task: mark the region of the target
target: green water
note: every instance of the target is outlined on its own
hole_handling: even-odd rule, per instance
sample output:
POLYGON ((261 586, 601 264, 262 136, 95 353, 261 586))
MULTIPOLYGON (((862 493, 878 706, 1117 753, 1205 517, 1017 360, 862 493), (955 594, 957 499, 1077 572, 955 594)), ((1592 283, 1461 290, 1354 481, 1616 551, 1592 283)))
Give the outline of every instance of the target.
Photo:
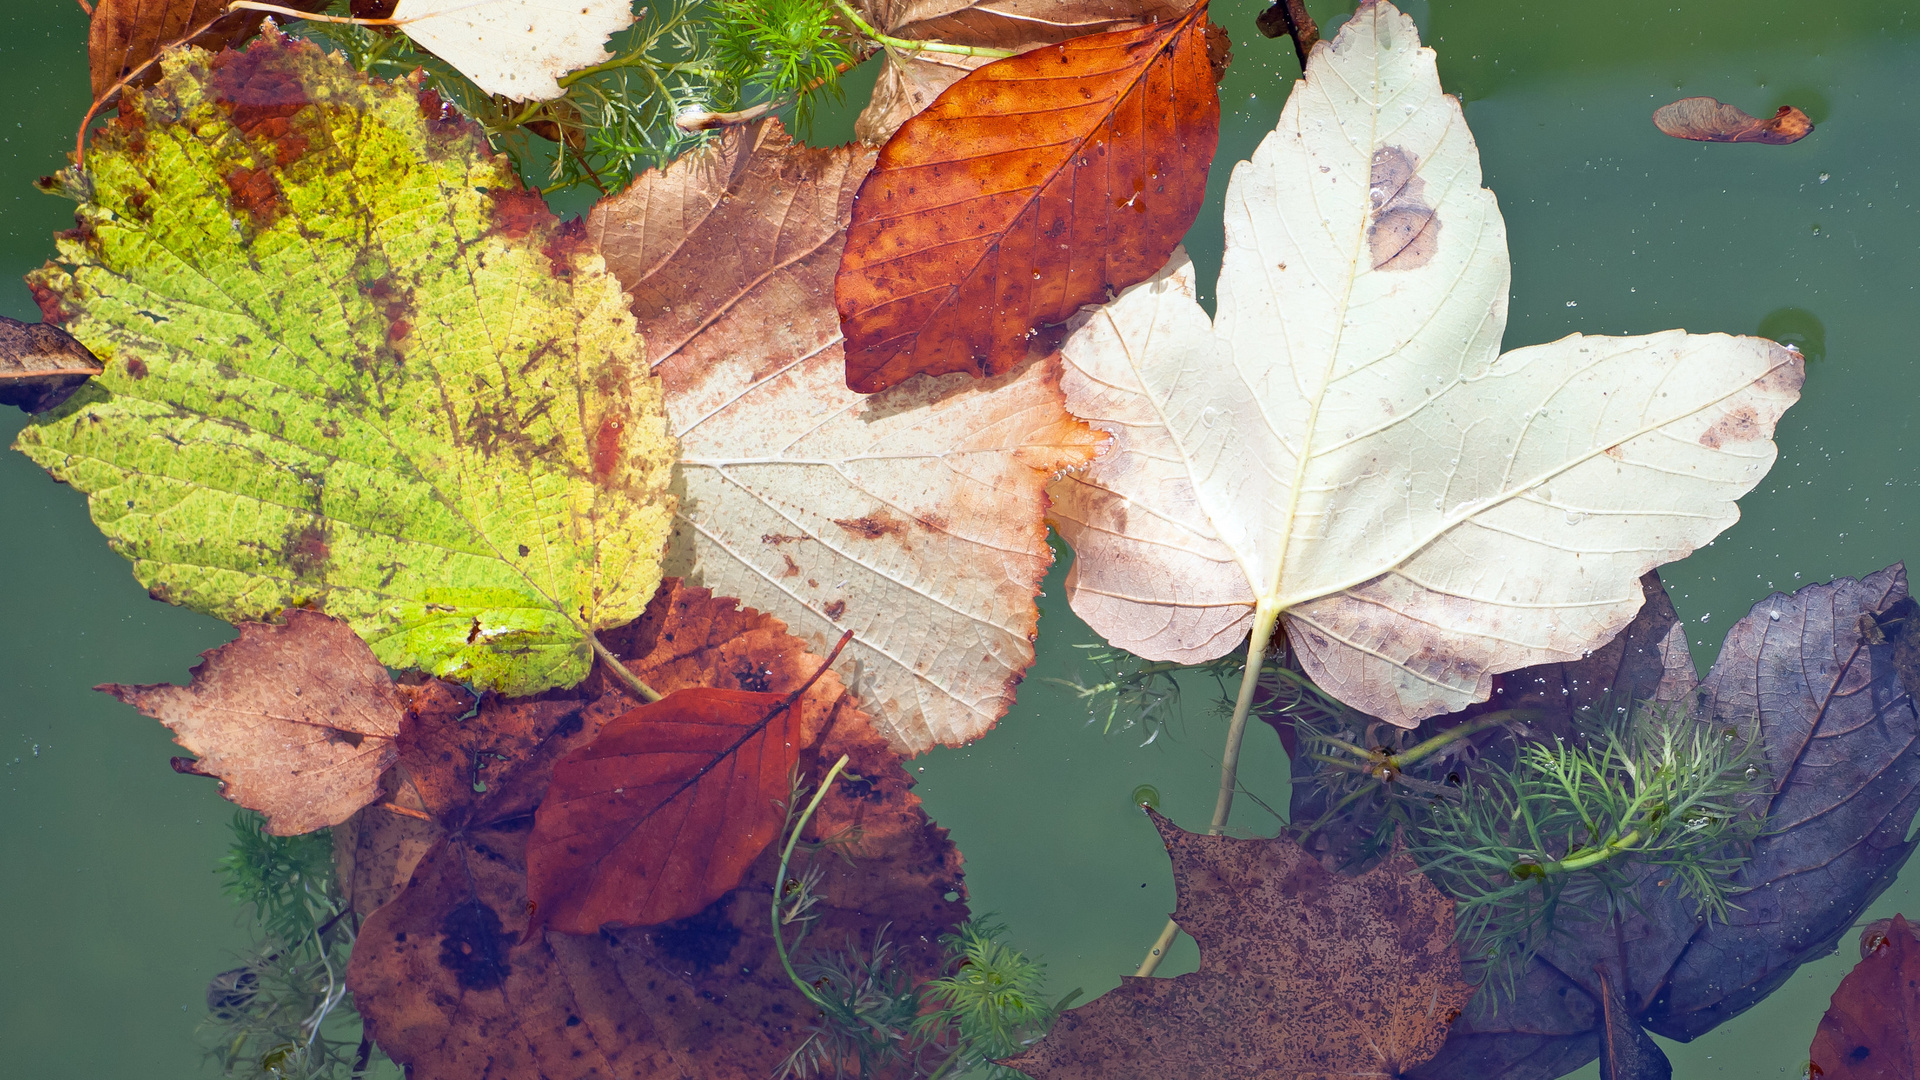
MULTIPOLYGON (((1409 4, 1452 92, 1460 93, 1509 228, 1515 270, 1509 348, 1571 333, 1641 333, 1670 327, 1768 333, 1800 343, 1810 357, 1805 395, 1779 428, 1780 460, 1764 485, 1743 501, 1743 520, 1708 549, 1664 571, 1704 668, 1729 624, 1770 591, 1872 570, 1920 552, 1920 456, 1902 454, 1920 398, 1917 191, 1920 187, 1920 5, 1863 2, 1505 0, 1409 4), (1663 138, 1646 119, 1655 105, 1692 94, 1714 95, 1762 116, 1789 101, 1809 111, 1820 129, 1794 147, 1696 145, 1663 138)), ((229 809, 205 782, 172 774, 164 730, 88 688, 99 682, 181 680, 199 652, 230 636, 223 624, 148 600, 87 520, 82 499, 10 452, 0 456, 0 766, 0 917, 9 977, 0 992, 0 1042, 9 1076, 100 1080, 210 1076, 191 1040, 207 981, 247 939, 210 868, 224 849, 229 809)), ((1203 685, 1190 686, 1184 722, 1145 748, 1136 732, 1103 737, 1054 679, 1076 675, 1077 644, 1096 640, 1067 610, 1057 573, 1044 596, 1040 659, 1013 713, 984 741, 917 761, 927 806, 965 851, 975 911, 997 911, 1019 945, 1048 961, 1054 987, 1100 994, 1133 969, 1173 904, 1164 853, 1129 799, 1137 784, 1152 784, 1175 821, 1201 827, 1211 809, 1222 728, 1203 685)), ((0 283, 12 282, 51 253, 50 233, 71 223, 70 205, 32 192, 30 181, 61 166, 86 102, 85 18, 73 3, 7 0, 0 22, 0 283)), ((1665 1044, 1679 1077, 1798 1078, 1819 1013, 1851 961, 1851 940, 1838 956, 1810 964, 1764 1004, 1690 1045, 1665 1044)), ((1271 127, 1297 69, 1289 44, 1261 40, 1250 27, 1259 5, 1216 0, 1213 16, 1234 34, 1236 61, 1222 89, 1227 115, 1212 203, 1188 240, 1207 282, 1219 264, 1219 206, 1228 171, 1271 127)), ((1285 806, 1285 762, 1269 731, 1254 729, 1242 779, 1271 806, 1285 806)), ((1868 914, 1918 911, 1916 866, 1868 914)), ((0 314, 37 318, 24 286, 0 284, 0 314)), ((1243 798, 1233 824, 1271 834, 1275 820, 1243 798)), ((1185 943, 1161 972, 1190 971, 1197 957, 1185 943)), ((1323 21, 1342 17, 1346 5, 1313 3, 1323 21)), ((0 438, 10 440, 21 418, 0 416, 0 438)))

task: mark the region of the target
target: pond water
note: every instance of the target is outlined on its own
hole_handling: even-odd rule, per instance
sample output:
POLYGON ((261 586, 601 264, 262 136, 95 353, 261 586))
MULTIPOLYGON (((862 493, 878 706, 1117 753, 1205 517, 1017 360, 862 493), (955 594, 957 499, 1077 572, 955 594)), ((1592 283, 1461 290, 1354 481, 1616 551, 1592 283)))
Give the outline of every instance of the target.
MULTIPOLYGON (((1799 344, 1808 357, 1805 395, 1779 428, 1779 463, 1718 542, 1663 572, 1704 671, 1728 626, 1771 591, 1874 570, 1920 552, 1920 455, 1905 451, 1920 401, 1920 212, 1920 5, 1852 0, 1627 0, 1607 5, 1511 0, 1406 5, 1439 57, 1444 86, 1461 97, 1508 225, 1515 269, 1508 348, 1572 333, 1640 333, 1673 327, 1767 334, 1799 344), (1647 120, 1655 106, 1688 95, 1713 95, 1763 117, 1784 102, 1805 108, 1819 128, 1789 147, 1704 145, 1665 138, 1647 120)), ((99 682, 181 681, 199 652, 231 636, 225 624, 149 600, 88 520, 82 498, 13 453, 0 454, 0 688, 0 930, 11 976, 0 989, 0 1038, 11 1075, 41 1077, 214 1076, 191 1041, 207 982, 248 940, 214 873, 231 811, 208 783, 173 775, 164 730, 89 688, 99 682)), ((998 913, 1015 944, 1048 963, 1051 988, 1101 994, 1134 968, 1174 902, 1164 852, 1130 800, 1147 783, 1177 823, 1203 828, 1212 804, 1223 725, 1209 685, 1189 684, 1182 720, 1146 747, 1137 729, 1104 736, 1058 680, 1079 676, 1080 644, 1098 640, 1066 610, 1058 568, 1044 595, 1039 659, 1013 712, 983 741, 914 761, 927 807, 965 852, 974 911, 998 913)), ((0 122, 0 282, 12 282, 51 253, 50 232, 70 225, 71 205, 33 192, 30 181, 61 166, 86 102, 85 19, 78 6, 44 2, 0 13, 0 72, 10 125, 0 122)), ((1819 1013, 1854 957, 1850 934, 1839 955, 1809 964, 1765 1003, 1689 1045, 1664 1043, 1678 1077, 1799 1077, 1819 1013)), ((1251 31, 1258 4, 1216 0, 1213 17, 1233 34, 1236 60, 1222 89, 1227 116, 1209 204, 1188 240, 1206 284, 1217 270, 1226 164, 1244 158, 1271 127, 1298 67, 1289 46, 1251 31)), ((1255 725, 1241 776, 1268 806, 1286 805, 1285 759, 1269 732, 1255 725)), ((1866 916, 1920 911, 1920 865, 1912 865, 1866 916)), ((1233 825, 1245 834, 1272 835, 1278 823, 1252 800, 1240 799, 1233 825)), ((0 285, 0 314, 38 317, 23 285, 0 285)), ((1161 974, 1192 970, 1197 954, 1184 940, 1161 974)), ((1336 26, 1351 5, 1318 2, 1313 13, 1336 26)), ((10 441, 22 418, 0 415, 0 440, 10 441)))

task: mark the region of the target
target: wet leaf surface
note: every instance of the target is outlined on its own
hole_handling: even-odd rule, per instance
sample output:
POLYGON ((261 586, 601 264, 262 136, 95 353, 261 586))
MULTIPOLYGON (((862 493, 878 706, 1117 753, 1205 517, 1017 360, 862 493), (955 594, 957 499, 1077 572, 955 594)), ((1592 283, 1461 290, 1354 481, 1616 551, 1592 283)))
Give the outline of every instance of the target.
POLYGON ((1723 103, 1711 97, 1692 97, 1673 102, 1656 110, 1652 121, 1663 133, 1676 138, 1698 141, 1733 143, 1747 142, 1780 145, 1796 142, 1812 132, 1814 127, 1810 118, 1797 107, 1782 105, 1773 116, 1764 120, 1754 117, 1735 106, 1723 103))
POLYGON ((1027 358, 1036 332, 1156 272, 1198 214, 1219 132, 1219 104, 1207 41, 1206 3, 1201 2, 1179 19, 1067 41, 984 66, 953 85, 891 137, 859 191, 834 289, 846 341, 847 384, 863 394, 883 391, 917 374, 1002 375, 1027 358))
MULTIPOLYGON (((779 852, 764 851, 739 887, 693 915, 664 925, 575 936, 549 931, 527 937, 526 847, 554 765, 639 703, 621 685, 597 670, 583 685, 530 699, 484 698, 473 716, 464 690, 434 681, 415 688, 393 783, 396 805, 422 807, 430 822, 375 806, 336 833, 336 853, 364 923, 347 978, 376 1041, 417 1080, 593 1075, 686 1080, 765 1080, 803 1036, 815 1011, 787 980, 773 951, 768 915, 779 852)), ((802 705, 803 768, 814 781, 844 752, 857 779, 838 782, 823 802, 805 838, 853 837, 852 845, 817 852, 823 916, 807 943, 836 949, 869 944, 884 924, 907 972, 932 975, 941 958, 936 938, 967 917, 957 851, 920 808, 905 770, 831 673, 806 692, 802 705)), ((642 619, 605 637, 640 678, 664 692, 692 686, 789 694, 820 666, 776 620, 669 579, 642 619)))
POLYGON ((92 518, 154 596, 232 621, 265 618, 293 605, 321 610, 351 624, 383 662, 519 693, 578 682, 590 668, 590 632, 636 618, 656 584, 673 502, 665 490, 674 448, 619 284, 512 174, 479 132, 410 80, 372 81, 313 45, 270 34, 240 52, 170 54, 158 85, 128 94, 123 117, 93 139, 82 171, 64 171, 52 185, 79 200, 78 227, 59 239, 60 258, 29 276, 43 313, 103 360, 104 373, 19 434, 18 449, 88 495, 92 518))
POLYGON ((189 686, 107 684, 100 688, 168 726, 179 744, 198 756, 196 772, 221 778, 223 797, 267 816, 267 832, 289 836, 338 824, 380 796, 379 776, 394 762, 404 706, 388 674, 357 635, 343 623, 320 614, 296 609, 286 612, 284 625, 241 623, 237 640, 204 653, 189 686))
POLYGON ((1046 541, 1044 487, 1058 471, 1087 462, 1100 438, 1065 413, 1055 360, 1036 361, 991 381, 951 375, 868 397, 848 391, 832 286, 853 192, 873 155, 854 146, 823 151, 799 146, 770 121, 727 133, 711 150, 641 177, 626 192, 595 207, 587 231, 629 290, 654 370, 665 383, 671 434, 680 442, 679 495, 668 571, 770 613, 821 655, 849 628, 857 634, 836 667, 869 706, 882 733, 903 753, 977 739, 1004 713, 1034 655, 1035 596, 1053 558, 1046 541))
POLYGON ((57 406, 102 369, 98 359, 67 332, 49 323, 26 323, 0 316, 0 404, 12 405, 34 414, 57 406))
POLYGON ((1813 1038, 1807 1075, 1812 1080, 1908 1080, 1920 1073, 1920 952, 1913 926, 1901 915, 1872 924, 1861 934, 1861 959, 1838 986, 1813 1038))
POLYGON ((1518 1080, 1555 1078, 1598 1056, 1604 997, 1595 966, 1617 978, 1626 1009, 1642 1028, 1670 1038, 1690 1040, 1739 1014, 1781 985, 1801 964, 1828 954, 1867 905, 1891 883, 1914 848, 1905 835, 1920 804, 1920 665, 1915 602, 1908 596, 1904 568, 1897 565, 1863 579, 1846 579, 1768 597, 1734 626, 1708 678, 1683 696, 1697 713, 1745 738, 1758 729, 1771 779, 1767 828, 1733 883, 1735 909, 1726 922, 1702 920, 1678 893, 1643 874, 1634 897, 1640 910, 1615 920, 1613 930, 1553 936, 1527 971, 1514 1001, 1476 998, 1440 1055, 1411 1074, 1421 1080, 1467 1080, 1496 1075, 1518 1080))
POLYGON ((1289 839, 1251 840, 1188 833, 1148 809, 1171 855, 1179 902, 1173 917, 1201 948, 1199 971, 1170 978, 1125 978, 1119 988, 1063 1015, 1051 1033, 1029 1051, 1005 1063, 1039 1080, 1158 1080, 1171 1076, 1238 1078, 1346 1076, 1393 1076, 1433 1055, 1474 991, 1460 976, 1451 901, 1438 892, 1405 856, 1397 856, 1355 878, 1332 874, 1289 839))
MULTIPOLYGON (((255 36, 266 16, 264 12, 243 10, 222 16, 228 0, 97 0, 90 19, 88 41, 89 70, 93 97, 97 102, 115 83, 157 55, 163 48, 189 37, 194 46, 210 51, 235 46, 255 36)), ((325 10, 326 0, 288 0, 283 6, 304 10, 325 10)), ((160 76, 159 66, 151 66, 133 81, 133 86, 150 85, 160 76)))

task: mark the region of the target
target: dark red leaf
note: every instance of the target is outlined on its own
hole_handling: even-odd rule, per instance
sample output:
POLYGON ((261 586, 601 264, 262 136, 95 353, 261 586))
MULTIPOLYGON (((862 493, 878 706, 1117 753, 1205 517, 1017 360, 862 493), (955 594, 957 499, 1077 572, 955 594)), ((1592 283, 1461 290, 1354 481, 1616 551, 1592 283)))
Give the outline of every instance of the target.
POLYGON ((1920 1074, 1920 942, 1904 916, 1896 914, 1890 923, 1884 920, 1866 928, 1861 937, 1862 959, 1840 984, 1820 1022, 1810 1049, 1808 1077, 1826 1080, 1910 1080, 1920 1074))

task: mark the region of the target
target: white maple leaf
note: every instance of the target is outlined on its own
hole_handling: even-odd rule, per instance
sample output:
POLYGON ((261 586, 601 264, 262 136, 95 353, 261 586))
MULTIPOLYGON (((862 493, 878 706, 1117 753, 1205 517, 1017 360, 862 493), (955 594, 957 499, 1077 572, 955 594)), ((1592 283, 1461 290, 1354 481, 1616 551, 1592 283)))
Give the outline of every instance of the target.
POLYGON ((1068 586, 1073 609, 1112 642, 1148 658, 1195 662, 1225 654, 1251 632, 1256 654, 1279 622, 1315 682, 1353 706, 1402 726, 1487 698, 1493 672, 1581 656, 1624 628, 1641 604, 1640 574, 1692 551, 1738 519, 1736 503, 1772 466, 1774 422, 1797 399, 1804 369, 1798 353, 1760 338, 1666 332, 1638 337, 1573 336, 1500 354, 1511 278, 1503 223, 1457 100, 1442 94, 1431 50, 1420 47, 1412 21, 1385 2, 1365 2, 1332 42, 1317 46, 1274 131, 1234 172, 1226 198, 1226 248, 1214 321, 1195 303, 1193 269, 1181 252, 1157 277, 1078 317, 1065 347, 1067 408, 1116 440, 1088 472, 1056 482, 1054 519, 1078 555, 1068 586))
POLYGON ((635 21, 629 0, 400 0, 392 15, 409 38, 441 58, 488 93, 523 101, 554 99, 564 93, 556 78, 569 72, 606 61, 605 41, 635 21))

